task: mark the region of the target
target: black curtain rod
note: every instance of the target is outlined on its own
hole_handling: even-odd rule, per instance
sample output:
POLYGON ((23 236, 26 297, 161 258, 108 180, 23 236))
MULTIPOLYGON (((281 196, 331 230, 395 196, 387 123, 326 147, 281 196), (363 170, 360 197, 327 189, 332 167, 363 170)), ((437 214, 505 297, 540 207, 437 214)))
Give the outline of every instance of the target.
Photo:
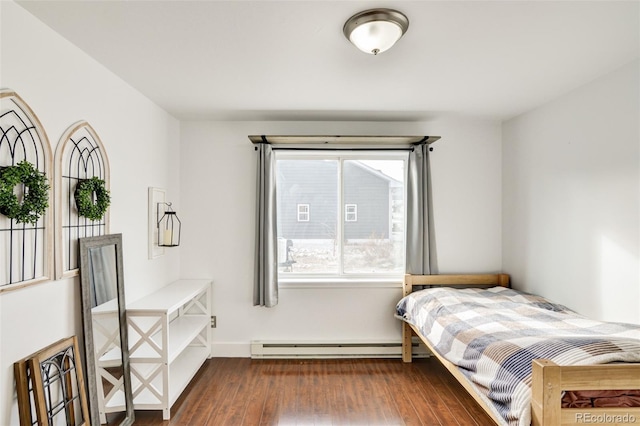
MULTIPOLYGON (((367 148, 340 148, 335 146, 329 147, 315 146, 317 147, 273 147, 272 150, 284 150, 307 151, 409 151, 413 152, 415 150, 415 146, 419 146, 425 144, 428 140, 430 136, 425 136, 419 141, 415 143, 410 147, 388 148, 390 147, 380 148, 371 147, 367 148)), ((260 135, 261 143, 266 144, 271 144, 265 135, 260 135)), ((429 151, 433 151, 433 147, 429 147, 429 151)), ((255 147, 255 151, 259 148, 255 147)))
POLYGON ((285 150, 308 151, 414 151, 415 147, 384 148, 343 148, 335 147, 331 148, 327 147, 272 147, 272 150, 285 150))
MULTIPOLYGON (((341 148, 335 147, 331 148, 325 147, 272 147, 272 150, 305 151, 370 151, 409 151, 413 152, 415 149, 415 147, 389 148, 341 148)), ((433 147, 429 147, 429 151, 433 151, 433 147)), ((254 150, 258 149, 257 145, 254 150)))

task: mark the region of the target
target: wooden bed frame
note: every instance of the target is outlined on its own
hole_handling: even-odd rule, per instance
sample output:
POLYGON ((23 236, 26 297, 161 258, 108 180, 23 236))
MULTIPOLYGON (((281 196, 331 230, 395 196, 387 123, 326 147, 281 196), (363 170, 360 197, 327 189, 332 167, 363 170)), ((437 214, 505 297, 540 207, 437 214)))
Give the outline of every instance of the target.
MULTIPOLYGON (((549 360, 534 360, 532 367, 532 426, 584 425, 640 425, 640 408, 561 408, 561 393, 565 390, 613 390, 640 389, 640 363, 609 364, 592 366, 559 366, 549 360)), ((475 275, 405 275, 403 287, 403 297, 412 292, 414 286, 432 285, 445 286, 474 287, 498 286, 509 287, 510 277, 506 274, 477 274, 475 275)), ((403 322, 402 339, 403 362, 412 362, 412 335, 416 334, 422 341, 496 423, 500 424, 504 422, 483 395, 479 394, 468 379, 462 374, 458 368, 435 351, 427 339, 413 325, 403 322)))

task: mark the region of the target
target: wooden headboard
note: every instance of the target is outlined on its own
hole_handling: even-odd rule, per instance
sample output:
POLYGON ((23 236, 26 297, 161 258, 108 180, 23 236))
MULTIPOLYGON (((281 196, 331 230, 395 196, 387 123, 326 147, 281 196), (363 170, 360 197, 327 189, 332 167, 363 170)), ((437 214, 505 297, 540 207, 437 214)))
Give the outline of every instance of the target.
POLYGON ((510 287, 510 276, 507 274, 474 274, 466 275, 462 274, 426 275, 416 275, 406 274, 403 281, 403 297, 412 292, 412 286, 436 285, 447 286, 463 286, 467 287, 480 286, 495 286, 510 287))
MULTIPOLYGON (((432 275, 419 275, 405 274, 403 282, 403 297, 411 293, 414 286, 434 285, 439 286, 461 286, 465 287, 482 286, 495 286, 510 287, 510 276, 507 274, 454 274, 432 275)), ((412 344, 411 337, 413 328, 407 323, 403 321, 402 336, 402 353, 404 362, 411 362, 412 354, 412 344)))

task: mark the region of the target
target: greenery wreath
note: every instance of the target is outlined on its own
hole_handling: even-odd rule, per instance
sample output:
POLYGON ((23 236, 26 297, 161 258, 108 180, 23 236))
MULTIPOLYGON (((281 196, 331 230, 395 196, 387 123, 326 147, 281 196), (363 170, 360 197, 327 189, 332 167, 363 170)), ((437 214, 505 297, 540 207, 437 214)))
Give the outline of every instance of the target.
POLYGON ((0 213, 12 219, 19 223, 26 223, 35 224, 44 213, 48 205, 48 196, 49 186, 45 174, 36 169, 32 164, 27 161, 21 161, 17 165, 0 168, 0 213), (21 203, 14 191, 15 185, 24 184, 24 195, 21 203))
POLYGON ((79 215, 94 221, 99 220, 103 217, 106 210, 110 204, 110 192, 105 187, 105 181, 94 176, 92 178, 80 181, 77 186, 75 192, 75 200, 79 215), (95 203, 94 200, 94 193, 95 195, 95 203))

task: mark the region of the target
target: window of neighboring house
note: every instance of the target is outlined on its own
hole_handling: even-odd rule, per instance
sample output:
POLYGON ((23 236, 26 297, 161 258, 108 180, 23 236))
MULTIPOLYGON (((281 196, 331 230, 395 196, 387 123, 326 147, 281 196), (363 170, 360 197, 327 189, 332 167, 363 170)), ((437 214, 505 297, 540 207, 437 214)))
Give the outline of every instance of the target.
POLYGON ((357 220, 357 204, 346 204, 345 207, 345 222, 356 222, 357 220))
POLYGON ((309 204, 298 204, 297 207, 298 216, 297 217, 298 222, 308 222, 310 217, 309 204))
POLYGON ((279 274, 280 278, 381 277, 400 278, 405 270, 405 181, 407 152, 386 151, 382 152, 296 151, 279 150, 276 154, 278 239, 287 240, 286 251, 287 265, 280 267, 279 274), (314 205, 314 215, 310 216, 309 205, 314 205))

